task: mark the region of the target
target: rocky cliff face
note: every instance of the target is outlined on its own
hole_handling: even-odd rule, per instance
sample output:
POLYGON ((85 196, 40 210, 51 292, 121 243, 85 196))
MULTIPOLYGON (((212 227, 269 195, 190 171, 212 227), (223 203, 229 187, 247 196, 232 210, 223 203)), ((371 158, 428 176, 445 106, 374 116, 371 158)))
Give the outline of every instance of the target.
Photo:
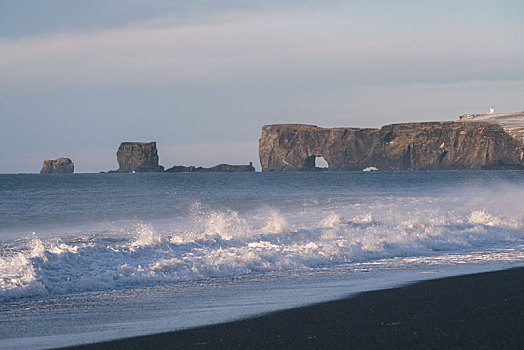
POLYGON ((302 171, 315 170, 315 157, 323 157, 329 164, 328 170, 361 170, 371 166, 383 170, 426 170, 449 169, 524 169, 524 143, 509 133, 500 124, 463 120, 457 121, 392 124, 378 129, 338 128, 321 128, 309 125, 289 124, 265 125, 262 129, 262 135, 259 141, 259 155, 263 171, 302 171))
POLYGON ((161 172, 165 169, 157 163, 159 160, 156 142, 122 142, 117 152, 117 159, 119 166, 118 172, 130 172, 134 171, 139 172, 161 172))
POLYGON ((74 173, 74 165, 72 161, 68 158, 61 157, 54 160, 45 159, 43 163, 43 166, 40 172, 41 174, 58 173, 74 173))

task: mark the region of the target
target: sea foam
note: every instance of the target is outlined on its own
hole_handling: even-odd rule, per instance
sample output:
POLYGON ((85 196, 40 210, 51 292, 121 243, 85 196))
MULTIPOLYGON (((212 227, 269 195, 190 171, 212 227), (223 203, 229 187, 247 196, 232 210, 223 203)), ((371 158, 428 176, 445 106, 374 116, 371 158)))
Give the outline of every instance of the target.
POLYGON ((154 223, 138 222, 129 227, 71 238, 39 238, 37 234, 9 243, 9 249, 3 249, 0 258, 0 300, 11 300, 23 297, 38 297, 88 291, 151 285, 275 271, 290 271, 329 267, 350 263, 377 262, 382 259, 409 257, 423 258, 441 256, 441 263, 453 263, 452 253, 485 246, 518 244, 518 258, 523 259, 522 246, 524 235, 522 213, 516 213, 512 216, 499 215, 487 209, 458 209, 450 210, 433 205, 419 206, 415 209, 406 210, 407 206, 384 202, 376 205, 341 208, 315 216, 288 216, 273 208, 264 208, 244 215, 228 208, 220 211, 199 209, 194 211, 190 219, 184 225, 175 220, 168 226, 156 227, 154 223))

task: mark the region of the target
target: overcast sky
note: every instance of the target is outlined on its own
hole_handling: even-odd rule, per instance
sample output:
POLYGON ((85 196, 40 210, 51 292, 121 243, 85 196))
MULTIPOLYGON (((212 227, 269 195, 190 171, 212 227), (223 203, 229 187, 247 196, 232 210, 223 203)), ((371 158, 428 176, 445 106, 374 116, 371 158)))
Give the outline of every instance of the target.
POLYGON ((157 141, 161 165, 168 167, 179 165, 211 166, 219 163, 244 164, 252 161, 258 166, 258 141, 262 125, 274 123, 305 123, 328 127, 337 126, 374 127, 396 122, 457 119, 460 114, 485 112, 493 105, 498 112, 524 110, 524 1, 456 1, 357 1, 265 1, 71 0, 0 0, 0 173, 39 172, 44 158, 71 157, 77 172, 98 172, 117 168, 116 151, 121 141, 157 141))

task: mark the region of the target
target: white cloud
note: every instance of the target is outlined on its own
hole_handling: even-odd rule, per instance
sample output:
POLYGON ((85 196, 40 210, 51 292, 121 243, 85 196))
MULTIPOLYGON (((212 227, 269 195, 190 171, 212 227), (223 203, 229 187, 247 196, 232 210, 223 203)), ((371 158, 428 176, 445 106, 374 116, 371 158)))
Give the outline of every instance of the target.
POLYGON ((266 81, 292 79, 354 79, 360 83, 368 81, 420 80, 441 77, 467 79, 482 73, 487 78, 500 75, 523 74, 520 62, 524 57, 524 49, 508 44, 507 40, 496 40, 498 32, 481 36, 474 32, 477 28, 465 28, 460 33, 432 27, 417 32, 403 27, 388 31, 387 24, 377 20, 366 23, 343 12, 339 13, 330 10, 294 13, 230 14, 206 23, 189 24, 157 27, 132 27, 86 34, 67 34, 45 37, 0 41, 0 72, 3 84, 84 85, 143 83, 150 81, 198 81, 213 84, 248 81, 266 81))

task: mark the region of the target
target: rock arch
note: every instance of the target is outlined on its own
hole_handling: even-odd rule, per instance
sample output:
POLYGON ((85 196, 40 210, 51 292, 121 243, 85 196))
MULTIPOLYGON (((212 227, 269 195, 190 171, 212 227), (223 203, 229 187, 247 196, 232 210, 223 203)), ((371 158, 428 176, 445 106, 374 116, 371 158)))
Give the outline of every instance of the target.
POLYGON ((317 171, 328 170, 329 166, 329 164, 324 158, 324 157, 317 155, 312 155, 308 157, 307 157, 304 162, 301 170, 310 171, 317 171))
POLYGON ((290 124, 265 125, 262 129, 262 135, 259 141, 259 154, 262 171, 314 171, 319 169, 315 166, 315 159, 321 155, 329 164, 329 171, 361 170, 372 165, 381 170, 427 170, 450 169, 524 169, 524 143, 497 124, 470 121, 407 123, 387 125, 379 129, 341 128, 320 128, 312 125, 290 124))

